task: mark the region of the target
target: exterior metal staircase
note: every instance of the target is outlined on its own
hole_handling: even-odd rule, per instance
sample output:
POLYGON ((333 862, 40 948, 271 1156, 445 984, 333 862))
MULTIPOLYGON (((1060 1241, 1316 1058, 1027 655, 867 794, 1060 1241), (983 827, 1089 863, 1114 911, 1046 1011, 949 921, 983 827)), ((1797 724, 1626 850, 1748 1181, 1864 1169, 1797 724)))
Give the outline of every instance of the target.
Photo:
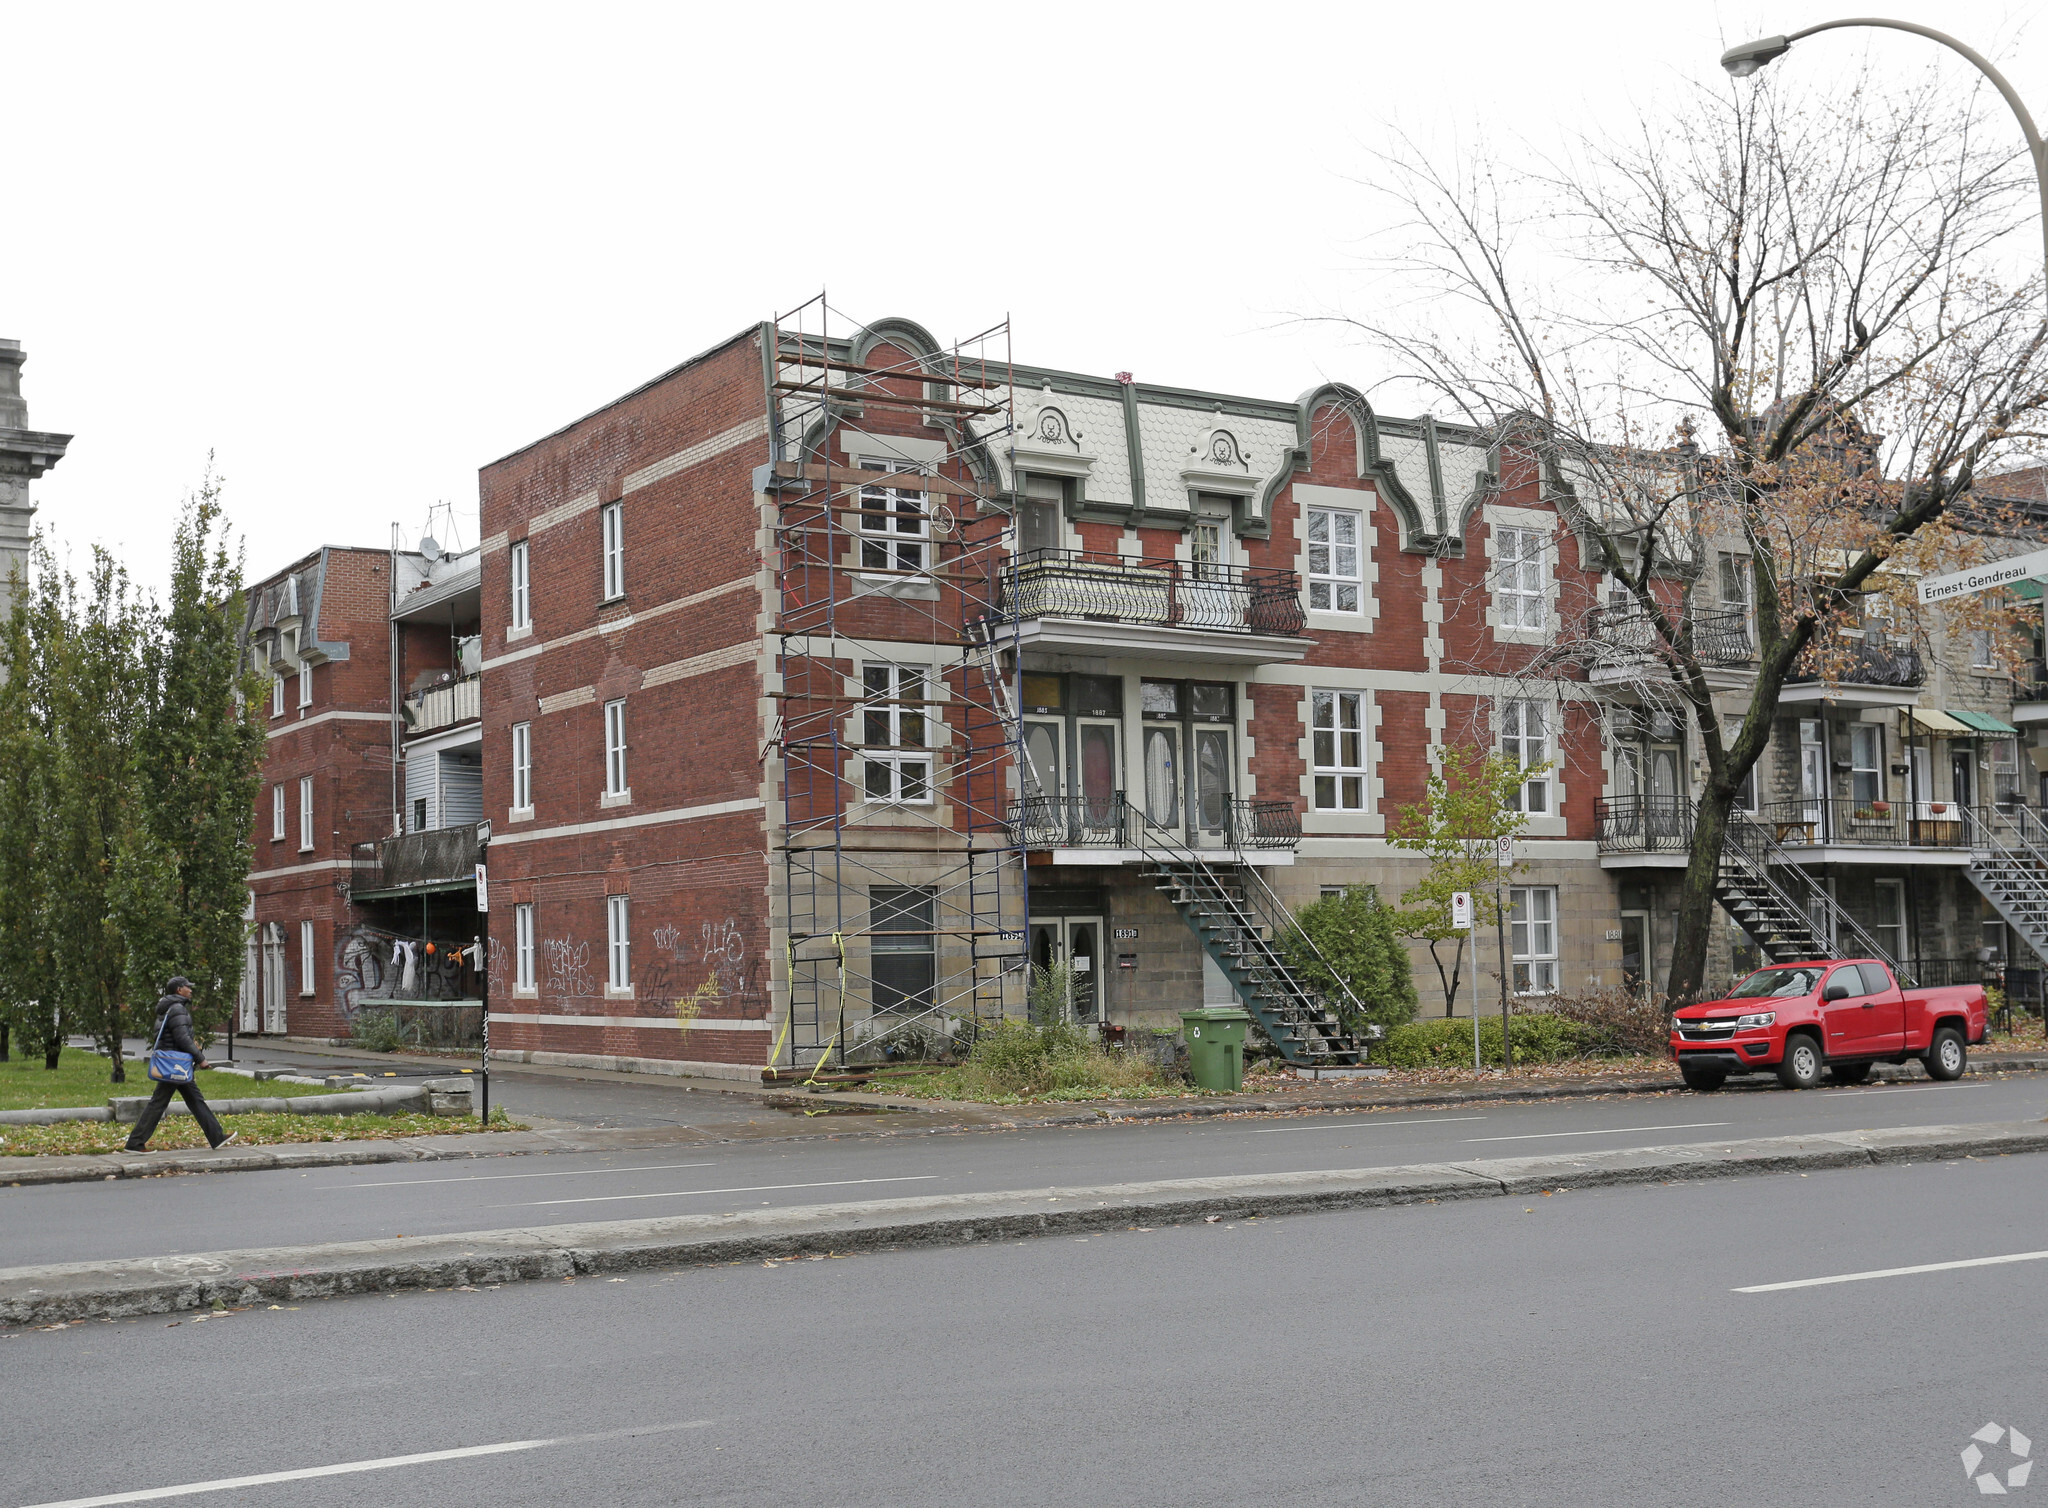
POLYGON ((2048 826, 2039 812, 2017 806, 2008 811, 1982 814, 1974 821, 1971 836, 1972 860, 1966 872, 1972 883, 2042 960, 2048 960, 2048 826))
POLYGON ((1911 974, 1837 903, 1827 889, 1793 861, 1765 826, 1740 812, 1730 812, 1715 893, 1720 905, 1758 944, 1764 954, 1773 963, 1852 956, 1877 958, 1889 964, 1895 976, 1911 984, 1911 974))
MULTIPOLYGON (((1303 982, 1289 967, 1279 945, 1291 924, 1291 913, 1253 867, 1223 850, 1192 850, 1168 830, 1154 826, 1142 811, 1126 807, 1126 817, 1138 840, 1144 869, 1231 983, 1233 993, 1288 1064, 1299 1067, 1324 1068, 1357 1065, 1365 1059, 1365 1045, 1345 1028, 1323 996, 1303 982)), ((1361 1015, 1361 1004, 1344 989, 1344 1004, 1361 1015)))

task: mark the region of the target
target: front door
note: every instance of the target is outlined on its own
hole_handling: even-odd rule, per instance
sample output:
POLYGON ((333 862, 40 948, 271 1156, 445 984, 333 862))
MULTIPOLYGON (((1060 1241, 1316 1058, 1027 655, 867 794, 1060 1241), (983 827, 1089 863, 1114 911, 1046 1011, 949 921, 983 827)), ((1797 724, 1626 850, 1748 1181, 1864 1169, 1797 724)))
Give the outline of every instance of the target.
POLYGON ((1953 750, 1951 757, 1951 782, 1952 798, 1959 806, 1968 809, 1973 803, 1975 760, 1974 751, 1967 748, 1953 750))
POLYGON ((1824 820, 1823 804, 1828 787, 1828 773, 1823 722, 1816 720, 1802 720, 1800 724, 1800 792, 1802 807, 1801 819, 1810 829, 1808 841, 1818 841, 1824 820))
POLYGON ((1639 992, 1646 987, 1653 964, 1650 936, 1649 913, 1645 911, 1622 912, 1621 919, 1621 942, 1623 981, 1625 988, 1639 992))
POLYGON ((1194 759, 1191 774, 1189 840, 1195 846, 1217 846, 1225 843, 1230 811, 1232 756, 1231 732, 1227 727, 1196 725, 1193 730, 1194 759))
POLYGON ((1147 722, 1142 729, 1145 790, 1145 815, 1153 826, 1171 831, 1179 829, 1181 804, 1181 727, 1174 725, 1147 722))
POLYGON ((1679 780, 1680 752, 1677 745, 1652 745, 1649 751, 1650 831, 1655 847, 1683 846, 1685 841, 1679 780))
POLYGON ((1118 723, 1106 721, 1081 721, 1077 730, 1077 765, 1082 825, 1097 834, 1115 829, 1120 816, 1117 800, 1122 784, 1118 751, 1118 723))
POLYGON ((1030 924, 1030 956, 1036 968, 1047 970, 1063 962, 1071 968, 1067 994, 1063 1004, 1067 1018, 1085 1024, 1101 1020, 1101 959, 1102 919, 1098 917, 1034 918, 1030 924))

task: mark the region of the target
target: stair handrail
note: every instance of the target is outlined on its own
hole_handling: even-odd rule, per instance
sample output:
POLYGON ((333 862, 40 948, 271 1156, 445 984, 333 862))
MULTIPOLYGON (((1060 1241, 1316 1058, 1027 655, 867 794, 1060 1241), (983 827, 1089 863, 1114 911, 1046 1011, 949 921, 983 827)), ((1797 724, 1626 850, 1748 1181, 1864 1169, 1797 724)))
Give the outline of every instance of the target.
POLYGON ((1825 920, 1826 933, 1814 940, 1839 952, 1841 939, 1846 935, 1862 947, 1861 955, 1885 961, 1896 977, 1911 984, 1911 975, 1822 887, 1815 885, 1762 825, 1738 810, 1729 811, 1728 835, 1738 841, 1723 844, 1723 861, 1733 852, 1737 864, 1812 927, 1815 901, 1825 920), (1781 871, 1798 875, 1806 899, 1797 898, 1781 884, 1771 870, 1774 862, 1781 871))
MULTIPOLYGON (((2019 804, 2001 814, 2011 819, 2008 826, 2023 853, 2000 841, 1994 832, 1991 811, 1980 814, 1965 809, 1966 818, 1973 830, 1972 842, 1973 856, 1982 855, 2011 870, 2048 875, 2048 824, 2040 813, 2019 804)), ((2028 947, 2047 962, 2048 957, 2035 942, 2028 927, 2018 926, 2004 902, 1986 890, 1998 912, 2025 938, 2028 947)))

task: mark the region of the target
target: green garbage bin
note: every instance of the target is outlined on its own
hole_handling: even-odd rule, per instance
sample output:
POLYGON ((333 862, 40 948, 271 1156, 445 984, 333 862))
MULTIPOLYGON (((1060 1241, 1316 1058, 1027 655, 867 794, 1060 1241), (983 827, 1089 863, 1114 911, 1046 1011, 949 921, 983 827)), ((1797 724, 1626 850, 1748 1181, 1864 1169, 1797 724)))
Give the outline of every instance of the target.
POLYGON ((1189 1052, 1191 1076, 1198 1087, 1219 1092, 1240 1092, 1243 1082, 1243 1048, 1250 1015, 1236 1006, 1214 1006, 1181 1012, 1183 1030, 1189 1052))

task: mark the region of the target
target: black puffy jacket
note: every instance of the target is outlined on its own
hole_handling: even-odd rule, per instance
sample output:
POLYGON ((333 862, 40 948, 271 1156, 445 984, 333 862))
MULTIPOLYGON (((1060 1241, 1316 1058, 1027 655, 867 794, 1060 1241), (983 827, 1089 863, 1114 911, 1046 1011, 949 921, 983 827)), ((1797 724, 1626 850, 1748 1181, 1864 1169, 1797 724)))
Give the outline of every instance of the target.
POLYGON ((174 993, 165 995, 157 1002, 156 1013, 160 1030, 152 1035, 152 1045, 187 1053, 197 1061, 204 1056, 194 1037, 189 1002, 182 996, 174 993))

